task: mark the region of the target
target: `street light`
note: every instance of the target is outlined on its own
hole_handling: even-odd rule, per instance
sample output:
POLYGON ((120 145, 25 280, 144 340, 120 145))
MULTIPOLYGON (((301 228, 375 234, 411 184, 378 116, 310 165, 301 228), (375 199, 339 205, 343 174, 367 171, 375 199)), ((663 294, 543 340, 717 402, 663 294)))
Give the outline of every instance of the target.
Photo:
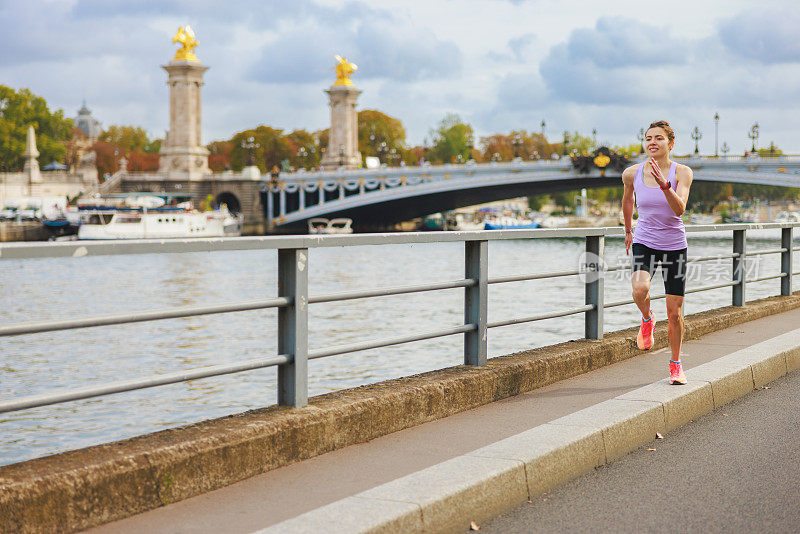
POLYGON ((520 135, 516 134, 513 139, 512 142, 513 147, 514 145, 514 157, 515 159, 519 158, 519 148, 522 144, 522 139, 520 135))
POLYGON ((386 142, 382 141, 378 146, 376 150, 379 160, 380 163, 384 163, 383 158, 389 150, 386 142))
POLYGON ((246 166, 250 167, 254 165, 254 151, 256 148, 260 148, 260 144, 255 142, 255 138, 253 136, 249 136, 241 142, 242 149, 247 151, 247 155, 246 166))
POLYGON ((567 146, 569 142, 569 132, 565 130, 563 133, 563 154, 565 157, 568 153, 568 149, 567 146))
POLYGON ((339 153, 340 167, 344 166, 345 151, 345 147, 342 143, 339 148, 339 153))
POLYGON ((718 157, 718 132, 719 114, 715 113, 714 117, 715 125, 715 157, 718 157))
POLYGON ((747 135, 752 141, 752 147, 751 152, 756 154, 756 142, 759 136, 759 126, 757 121, 751 128, 747 135))
POLYGON ((723 154, 723 158, 725 158, 727 157, 727 153, 731 150, 730 149, 727 144, 727 142, 723 142, 721 149, 721 151, 723 154))
POLYGON ((645 131, 644 128, 640 128, 640 129, 637 135, 637 138, 639 142, 639 152, 637 153, 641 153, 643 150, 643 143, 645 135, 645 131))
POLYGON ((695 125, 694 129, 691 134, 691 138, 695 141, 695 148, 694 152, 695 154, 699 154, 699 148, 698 143, 701 138, 702 140, 702 133, 697 125, 696 127, 695 125))
POLYGON ((545 136, 545 131, 546 123, 544 119, 543 119, 541 123, 541 134, 544 138, 545 136))
POLYGON ((595 128, 594 127, 592 131, 593 141, 593 146, 595 147, 597 146, 597 142, 596 138, 597 134, 597 129, 595 128))

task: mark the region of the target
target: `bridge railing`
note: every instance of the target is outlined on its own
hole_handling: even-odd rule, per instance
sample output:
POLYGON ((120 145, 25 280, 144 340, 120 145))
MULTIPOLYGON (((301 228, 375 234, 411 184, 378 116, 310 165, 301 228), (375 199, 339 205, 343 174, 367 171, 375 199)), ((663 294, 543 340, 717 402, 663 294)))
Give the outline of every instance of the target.
MULTIPOLYGON (((622 228, 578 228, 566 229, 370 234, 313 237, 301 236, 171 240, 140 240, 103 242, 21 243, 0 245, 0 260, 152 253, 206 252, 262 249, 276 249, 278 253, 278 296, 270 299, 213 305, 184 307, 47 322, 14 324, 0 327, 0 337, 222 313, 277 308, 277 354, 235 363, 198 368, 40 396, 0 401, 0 413, 15 411, 175 383, 276 366, 278 370, 277 404, 303 407, 308 401, 308 360, 446 336, 463 334, 464 364, 478 366, 487 363, 487 329, 583 313, 585 338, 598 339, 603 338, 603 313, 605 309, 633 303, 632 299, 613 302, 604 302, 604 279, 607 272, 631 268, 627 265, 607 267, 603 259, 605 236, 621 236, 622 228), (308 290, 309 248, 428 243, 460 242, 464 243, 465 270, 463 278, 425 284, 359 290, 311 296, 308 290), (463 324, 447 328, 312 350, 308 347, 308 305, 312 304, 441 290, 464 287, 463 324), (565 276, 581 276, 585 287, 584 301, 566 309, 488 322, 488 285, 565 276), (585 253, 577 269, 488 278, 488 241, 553 238, 585 238, 585 253)), ((793 278, 792 253, 800 248, 793 246, 793 231, 800 223, 770 223, 687 226, 687 232, 728 231, 733 232, 733 248, 730 254, 690 258, 690 262, 732 259, 731 281, 688 289, 687 294, 731 286, 733 306, 744 306, 746 284, 780 278, 780 295, 791 295, 793 278), (746 259, 750 257, 780 253, 780 273, 746 280, 746 259), (749 229, 780 229, 781 243, 780 248, 746 251, 746 236, 749 229)), ((651 299, 661 299, 666 295, 653 295, 651 299)))

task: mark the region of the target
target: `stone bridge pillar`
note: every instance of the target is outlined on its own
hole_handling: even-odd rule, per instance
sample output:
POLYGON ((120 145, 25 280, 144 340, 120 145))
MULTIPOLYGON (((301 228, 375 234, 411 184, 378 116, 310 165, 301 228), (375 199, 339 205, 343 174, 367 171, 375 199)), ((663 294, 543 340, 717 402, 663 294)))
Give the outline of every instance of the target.
POLYGON ((343 166, 347 168, 358 168, 361 161, 361 155, 358 149, 358 126, 356 106, 358 95, 362 92, 352 86, 339 86, 335 85, 326 91, 330 97, 331 123, 328 146, 320 164, 326 169, 335 169, 343 166))
POLYGON ((191 180, 198 180, 210 172, 208 165, 208 151, 202 144, 201 113, 201 91, 203 73, 209 68, 196 61, 188 60, 174 60, 161 67, 169 73, 168 83, 170 90, 170 127, 160 153, 159 172, 167 172, 170 176, 187 177, 191 180))

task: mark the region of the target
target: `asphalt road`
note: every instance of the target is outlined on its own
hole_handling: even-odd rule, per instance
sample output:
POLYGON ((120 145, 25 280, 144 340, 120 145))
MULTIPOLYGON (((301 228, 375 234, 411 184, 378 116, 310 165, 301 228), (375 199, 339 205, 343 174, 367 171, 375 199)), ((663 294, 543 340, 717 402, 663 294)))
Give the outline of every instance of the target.
POLYGON ((509 534, 539 532, 724 532, 728 533, 751 532, 800 533, 800 370, 769 384, 768 389, 759 389, 637 450, 625 457, 550 492, 533 498, 531 502, 480 526, 481 532, 509 534))

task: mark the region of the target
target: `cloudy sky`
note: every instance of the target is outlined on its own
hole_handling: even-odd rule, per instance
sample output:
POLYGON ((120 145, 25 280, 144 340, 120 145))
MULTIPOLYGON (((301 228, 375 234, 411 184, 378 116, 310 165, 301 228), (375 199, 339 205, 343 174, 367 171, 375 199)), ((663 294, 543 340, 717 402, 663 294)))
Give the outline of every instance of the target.
POLYGON ((748 128, 759 121, 762 147, 773 141, 787 152, 800 153, 800 6, 796 0, 675 0, 671 2, 552 0, 384 0, 362 1, 304 0, 281 1, 205 0, 0 0, 0 84, 30 89, 73 117, 84 99, 102 124, 138 124, 159 138, 168 126, 167 74, 159 67, 175 55, 171 39, 178 27, 190 23, 200 42, 196 54, 207 67, 203 97, 204 142, 225 138, 259 123, 285 129, 322 129, 330 124, 325 90, 333 81, 334 53, 346 56, 360 66, 352 80, 362 92, 359 109, 377 109, 403 120, 410 144, 420 144, 445 113, 456 112, 481 135, 521 128, 538 131, 544 118, 548 137, 557 141, 564 130, 589 132, 596 127, 599 141, 618 145, 635 141, 638 129, 656 119, 667 118, 678 132, 677 153, 694 150, 689 134, 695 125, 702 129, 701 151, 714 153, 714 113, 719 112, 719 144, 726 140, 734 154, 749 148, 748 128))

